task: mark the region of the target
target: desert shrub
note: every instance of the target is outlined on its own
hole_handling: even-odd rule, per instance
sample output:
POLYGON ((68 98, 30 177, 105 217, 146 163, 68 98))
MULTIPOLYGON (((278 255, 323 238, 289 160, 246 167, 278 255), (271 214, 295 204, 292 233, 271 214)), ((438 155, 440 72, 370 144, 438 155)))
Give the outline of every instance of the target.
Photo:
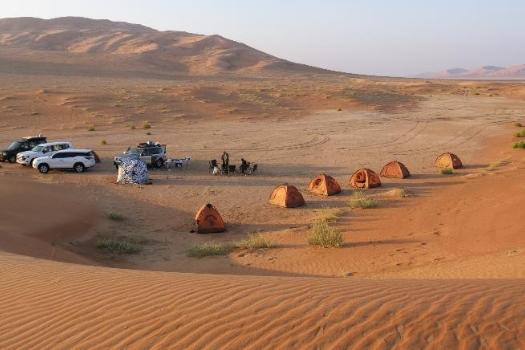
POLYGON ((96 131, 95 126, 90 126, 90 128, 89 126, 87 130, 91 132, 95 131, 95 129, 96 131))
POLYGON ((143 128, 146 129, 151 129, 151 127, 150 123, 146 121, 145 123, 144 121, 143 128))
POLYGON ((275 244, 270 240, 266 238, 260 234, 250 234, 246 239, 239 241, 235 244, 235 247, 241 249, 254 250, 258 249, 271 248, 275 247, 275 244))
POLYGON ((441 169, 440 172, 443 175, 452 175, 454 172, 452 168, 443 168, 445 169, 441 169))
POLYGON ((317 220, 325 220, 329 222, 330 223, 335 223, 343 213, 343 210, 339 208, 334 208, 332 209, 325 209, 318 215, 317 220))
POLYGON ((101 141, 101 145, 107 145, 107 141, 104 139, 102 140, 101 141))
POLYGON ((146 135, 152 135, 152 133, 150 132, 146 132, 146 135))
POLYGON ((338 108, 337 112, 338 111, 341 112, 342 110, 342 108, 338 108))
POLYGON ((136 128, 136 126, 132 124, 131 126, 130 124, 130 129, 133 130, 137 129, 136 128))
POLYGON ((355 191, 352 195, 348 203, 351 208, 360 208, 365 209, 374 208, 378 206, 378 201, 374 199, 369 197, 362 191, 355 191))
POLYGON ((96 246, 99 249, 107 252, 113 254, 135 254, 140 252, 144 248, 139 244, 131 240, 123 238, 117 239, 108 238, 98 239, 96 246))
POLYGON ((517 137, 525 137, 525 129, 523 129, 520 131, 515 133, 514 136, 517 137))
POLYGON ((490 171, 492 171, 500 167, 510 163, 510 161, 508 160, 500 160, 491 163, 487 166, 487 170, 490 171))
POLYGON ((513 124, 515 125, 513 126, 519 127, 523 127, 522 123, 518 122, 517 122, 513 124))
POLYGON ((409 197, 409 194, 407 190, 403 188, 395 188, 385 193, 385 195, 389 195, 387 196, 402 198, 409 197))
POLYGON ((188 256, 191 257, 201 258, 209 256, 223 256, 229 254, 233 248, 231 246, 219 243, 207 242, 206 243, 194 246, 189 249, 187 253, 188 256))
POLYGON ((111 221, 116 221, 121 222, 125 220, 125 217, 123 215, 113 212, 112 212, 107 215, 108 219, 113 220, 111 221))
POLYGON ((525 142, 523 141, 519 141, 521 142, 517 142, 513 144, 513 148, 516 149, 525 149, 525 142))
POLYGON ((326 248, 340 248, 343 244, 343 238, 341 232, 334 228, 330 226, 330 223, 326 220, 315 220, 312 225, 311 229, 307 237, 307 241, 309 245, 318 246, 326 248))

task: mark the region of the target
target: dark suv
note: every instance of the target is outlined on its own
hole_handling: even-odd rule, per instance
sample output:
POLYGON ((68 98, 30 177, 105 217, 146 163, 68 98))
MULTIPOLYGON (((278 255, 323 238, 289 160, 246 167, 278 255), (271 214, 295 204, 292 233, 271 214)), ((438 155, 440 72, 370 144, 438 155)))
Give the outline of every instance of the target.
POLYGON ((35 147, 39 145, 47 142, 46 137, 42 136, 35 136, 33 137, 25 137, 17 140, 13 142, 4 150, 0 150, 0 162, 4 162, 7 161, 11 163, 16 162, 16 157, 18 153, 31 150, 35 147))
POLYGON ((166 151, 166 145, 163 145, 157 142, 149 141, 145 143, 140 143, 137 147, 133 148, 129 147, 127 151, 119 155, 114 158, 114 165, 117 166, 124 159, 140 159, 145 162, 148 167, 162 168, 167 160, 166 151))

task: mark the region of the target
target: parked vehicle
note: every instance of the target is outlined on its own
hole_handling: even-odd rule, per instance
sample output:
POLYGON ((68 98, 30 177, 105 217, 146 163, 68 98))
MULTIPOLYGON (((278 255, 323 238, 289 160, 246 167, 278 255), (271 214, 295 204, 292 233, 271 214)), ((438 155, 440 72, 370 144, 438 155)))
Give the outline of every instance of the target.
POLYGON ((78 173, 82 173, 87 169, 95 166, 96 162, 95 155, 92 150, 86 149, 76 149, 70 148, 70 149, 59 151, 51 155, 37 158, 33 160, 33 168, 38 169, 40 173, 48 173, 51 169, 73 170, 78 173))
POLYGON ((159 143, 151 141, 147 141, 149 142, 139 144, 137 147, 131 148, 131 147, 125 152, 119 155, 114 158, 114 165, 118 166, 122 159, 134 159, 138 158, 145 162, 147 166, 161 168, 163 167, 167 159, 166 152, 166 145, 162 145, 159 143))
POLYGON ((28 151, 39 145, 47 142, 46 137, 40 135, 36 136, 26 137, 16 140, 9 145, 5 150, 0 150, 0 162, 9 161, 7 162, 14 163, 16 160, 17 154, 21 152, 28 151))
POLYGON ((70 142, 53 142, 41 144, 35 147, 31 151, 19 152, 16 158, 16 162, 22 165, 28 166, 32 165, 33 160, 40 157, 53 155, 55 153, 62 150, 68 149, 73 147, 70 142))

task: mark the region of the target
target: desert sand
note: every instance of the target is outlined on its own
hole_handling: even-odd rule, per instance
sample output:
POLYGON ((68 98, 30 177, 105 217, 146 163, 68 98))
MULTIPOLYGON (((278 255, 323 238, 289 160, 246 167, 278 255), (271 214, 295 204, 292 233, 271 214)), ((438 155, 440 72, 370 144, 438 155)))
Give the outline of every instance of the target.
POLYGON ((525 151, 512 149, 516 122, 525 123, 525 87, 519 82, 432 81, 353 76, 318 71, 279 73, 259 69, 256 75, 163 76, 147 71, 130 76, 120 69, 91 76, 75 65, 64 74, 34 68, 28 62, 0 71, 0 144, 4 145, 18 137, 41 133, 51 140, 63 140, 97 151, 103 162, 83 174, 55 171, 45 175, 17 164, 0 163, 0 349, 159 349, 174 348, 415 349, 519 349, 525 347, 525 240, 521 220, 525 178, 525 151), (165 143, 170 157, 192 156, 188 169, 151 170, 152 186, 124 186, 115 184, 114 155, 146 139, 165 143), (383 179, 383 187, 365 191, 380 204, 374 209, 351 209, 348 204, 353 191, 348 184, 349 176, 363 166, 379 172, 382 166, 395 158, 407 165, 413 176, 405 180, 383 179), (197 258, 186 255, 191 247, 208 242, 228 244, 256 232, 275 243, 274 249, 235 250, 224 256, 197 258), (310 247, 305 240, 314 219, 328 216, 337 218, 333 225, 344 234, 342 248, 310 247), (217 206, 229 229, 225 233, 202 235, 192 232, 194 212, 208 202, 217 206), (255 176, 213 176, 208 173, 208 160, 219 158, 227 150, 236 165, 243 158, 260 164, 255 176), (273 188, 282 183, 294 184, 305 195, 306 207, 286 210, 268 205, 267 200, 273 188), (308 181, 323 172, 335 177, 344 191, 328 199, 307 193, 308 181), (132 238, 142 243, 143 251, 130 255, 111 254, 96 248, 100 238, 132 238), (434 158, 446 150, 458 154, 466 167, 444 176, 433 165, 434 158), (109 220, 108 213, 119 213, 124 221, 109 220), (402 188, 409 196, 398 196, 402 188))

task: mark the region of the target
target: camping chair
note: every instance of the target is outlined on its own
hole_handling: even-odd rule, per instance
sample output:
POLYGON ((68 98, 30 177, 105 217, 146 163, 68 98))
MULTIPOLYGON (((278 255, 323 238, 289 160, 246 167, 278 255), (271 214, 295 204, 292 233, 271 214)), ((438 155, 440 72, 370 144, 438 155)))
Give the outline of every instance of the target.
POLYGON ((250 163, 248 162, 243 162, 242 164, 241 162, 240 169, 240 173, 246 175, 246 173, 248 170, 250 166, 250 163))
POLYGON ((226 175, 227 175, 229 171, 228 166, 227 164, 221 164, 221 174, 226 175))
POLYGON ((251 163, 248 167, 246 171, 245 172, 246 175, 253 175, 256 171, 258 167, 257 163, 251 163))
POLYGON ((215 160, 210 160, 209 163, 209 173, 211 174, 216 166, 217 168, 218 166, 217 160, 213 159, 215 160))

